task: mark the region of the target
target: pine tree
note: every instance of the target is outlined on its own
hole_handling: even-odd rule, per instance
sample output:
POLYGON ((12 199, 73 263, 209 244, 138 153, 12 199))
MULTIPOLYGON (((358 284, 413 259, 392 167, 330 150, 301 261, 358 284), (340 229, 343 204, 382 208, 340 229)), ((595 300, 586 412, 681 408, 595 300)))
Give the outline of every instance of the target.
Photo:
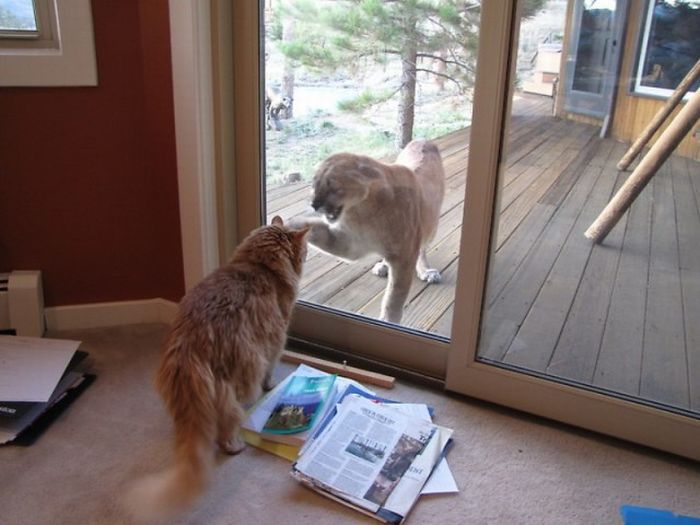
MULTIPOLYGON (((286 57, 308 67, 326 71, 359 71, 366 64, 384 64, 393 59, 401 62, 401 78, 397 90, 379 97, 383 99, 399 95, 395 147, 400 149, 412 140, 417 74, 423 72, 454 84, 461 93, 468 93, 474 81, 480 10, 479 0, 287 0, 276 9, 277 23, 273 25, 272 38, 278 40, 279 48, 286 57), (294 39, 282 39, 282 20, 290 17, 295 20, 294 39)), ((530 16, 542 7, 546 0, 525 0, 523 16, 530 16)))

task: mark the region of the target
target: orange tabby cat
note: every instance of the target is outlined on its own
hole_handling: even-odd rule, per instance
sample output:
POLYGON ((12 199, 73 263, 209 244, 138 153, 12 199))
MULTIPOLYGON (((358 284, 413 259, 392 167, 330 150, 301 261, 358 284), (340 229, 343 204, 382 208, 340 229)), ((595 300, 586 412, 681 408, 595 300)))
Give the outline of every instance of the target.
POLYGON ((260 393, 260 388, 271 388, 271 372, 286 341, 286 334, 306 253, 306 236, 308 229, 292 230, 285 227, 281 218, 276 216, 270 225, 256 229, 237 248, 229 263, 214 272, 189 291, 182 300, 165 345, 156 378, 156 387, 174 421, 175 439, 174 467, 160 475, 144 481, 132 491, 129 501, 132 513, 141 518, 151 518, 185 507, 204 489, 214 458, 215 442, 224 453, 237 454, 245 445, 238 434, 245 415, 242 404, 254 400, 260 393))

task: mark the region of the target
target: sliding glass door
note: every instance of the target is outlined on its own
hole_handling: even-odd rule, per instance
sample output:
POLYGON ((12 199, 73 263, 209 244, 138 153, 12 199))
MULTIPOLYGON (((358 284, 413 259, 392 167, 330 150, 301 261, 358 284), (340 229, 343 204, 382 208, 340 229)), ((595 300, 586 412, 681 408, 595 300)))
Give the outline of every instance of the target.
POLYGON ((240 28, 259 44, 255 77, 259 82, 242 109, 257 108, 258 138, 258 159, 256 198, 240 200, 242 211, 264 223, 277 214, 287 221, 315 221, 332 242, 312 242, 304 270, 298 305, 292 327, 292 336, 349 351, 351 355, 374 359, 444 379, 453 314, 470 138, 474 85, 480 29, 480 2, 455 3, 448 1, 417 3, 390 2, 369 4, 336 0, 309 2, 294 0, 266 0, 257 13, 249 10, 249 24, 240 28), (326 180, 341 197, 362 190, 362 200, 322 205, 322 194, 314 194, 314 177, 322 162, 342 155, 352 163, 341 170, 330 170, 326 180), (254 19, 259 32, 250 31, 254 19))
MULTIPOLYGON (((520 110, 520 100, 529 94, 517 89, 514 65, 522 61, 513 41, 491 56, 492 68, 482 68, 476 90, 505 85, 485 113, 475 112, 473 125, 496 132, 499 121, 505 124, 500 137, 481 134, 471 146, 483 156, 471 154, 463 242, 472 248, 461 253, 459 275, 480 276, 481 282, 461 280, 454 316, 465 321, 460 327, 455 322, 448 371, 448 388, 552 418, 693 457, 700 458, 700 364, 693 317, 699 303, 697 243, 700 233, 696 177, 700 170, 699 162, 675 154, 668 160, 607 237, 597 245, 583 234, 629 175, 615 168, 627 148, 623 142, 599 137, 599 125, 563 116, 520 110)), ((516 27, 504 25, 498 30, 515 35, 516 27)), ((591 2, 601 12, 612 3, 591 2)))
MULTIPOLYGON (((411 268, 409 292, 401 299, 401 318, 386 318, 383 301, 388 281, 378 248, 356 257, 319 244, 309 252, 291 337, 344 351, 349 363, 357 356, 445 380, 448 389, 696 458, 700 457, 696 396, 699 386, 689 327, 695 302, 696 268, 683 266, 694 258, 679 243, 695 239, 698 191, 691 176, 697 165, 686 159, 674 160, 602 245, 592 245, 582 233, 625 178, 613 168, 623 145, 599 139, 597 126, 553 116, 568 24, 572 11, 568 2, 427 2, 420 14, 405 6, 400 17, 391 10, 400 3, 362 4, 341 1, 305 2, 271 1, 234 7, 234 122, 238 237, 277 214, 289 221, 315 217, 332 230, 340 228, 345 206, 323 206, 313 180, 322 162, 339 153, 350 154, 357 165, 391 165, 409 140, 421 137, 433 141, 441 155, 445 175, 436 230, 424 247, 432 279, 411 268), (667 271, 674 253, 683 260, 672 278, 667 271), (393 26, 396 17, 409 26, 393 26)), ((406 209, 415 203, 409 198, 365 215, 353 228, 379 227, 403 235, 415 225, 406 222, 406 209)))

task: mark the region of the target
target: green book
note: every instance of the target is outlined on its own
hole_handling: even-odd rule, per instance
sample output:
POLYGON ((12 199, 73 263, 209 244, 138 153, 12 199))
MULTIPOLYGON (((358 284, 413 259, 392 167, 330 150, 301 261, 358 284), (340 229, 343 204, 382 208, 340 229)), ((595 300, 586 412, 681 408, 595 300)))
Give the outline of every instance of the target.
POLYGON ((292 434, 306 431, 312 427, 317 417, 322 411, 333 391, 336 375, 329 375, 316 377, 297 376, 293 377, 282 393, 279 400, 261 432, 276 434, 292 434))

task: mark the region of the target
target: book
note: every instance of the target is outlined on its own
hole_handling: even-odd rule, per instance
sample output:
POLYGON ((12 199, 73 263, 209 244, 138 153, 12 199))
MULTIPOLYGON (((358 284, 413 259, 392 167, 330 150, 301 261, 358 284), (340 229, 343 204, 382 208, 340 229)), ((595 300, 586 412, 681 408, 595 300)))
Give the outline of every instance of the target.
POLYGON ((291 471, 293 477, 312 490, 385 523, 398 524, 404 520, 419 497, 428 479, 436 467, 443 459, 451 439, 452 430, 433 424, 428 415, 418 413, 415 407, 379 403, 360 394, 349 394, 343 398, 335 413, 301 451, 291 471))
POLYGON ((374 396, 374 393, 356 381, 341 376, 337 376, 327 402, 317 417, 313 420, 309 429, 295 434, 278 434, 267 432, 263 432, 263 428, 287 386, 294 377, 324 377, 332 375, 304 364, 300 364, 297 368, 270 391, 260 398, 248 411, 248 416, 243 424, 241 433, 244 440, 251 445, 291 461, 297 457, 302 446, 312 434, 317 426, 324 420, 328 411, 334 409, 339 397, 349 385, 374 396))
POLYGON ((331 394, 337 375, 328 375, 319 377, 296 376, 288 383, 262 430, 263 433, 282 434, 295 434, 311 429, 316 419, 326 404, 331 394))

